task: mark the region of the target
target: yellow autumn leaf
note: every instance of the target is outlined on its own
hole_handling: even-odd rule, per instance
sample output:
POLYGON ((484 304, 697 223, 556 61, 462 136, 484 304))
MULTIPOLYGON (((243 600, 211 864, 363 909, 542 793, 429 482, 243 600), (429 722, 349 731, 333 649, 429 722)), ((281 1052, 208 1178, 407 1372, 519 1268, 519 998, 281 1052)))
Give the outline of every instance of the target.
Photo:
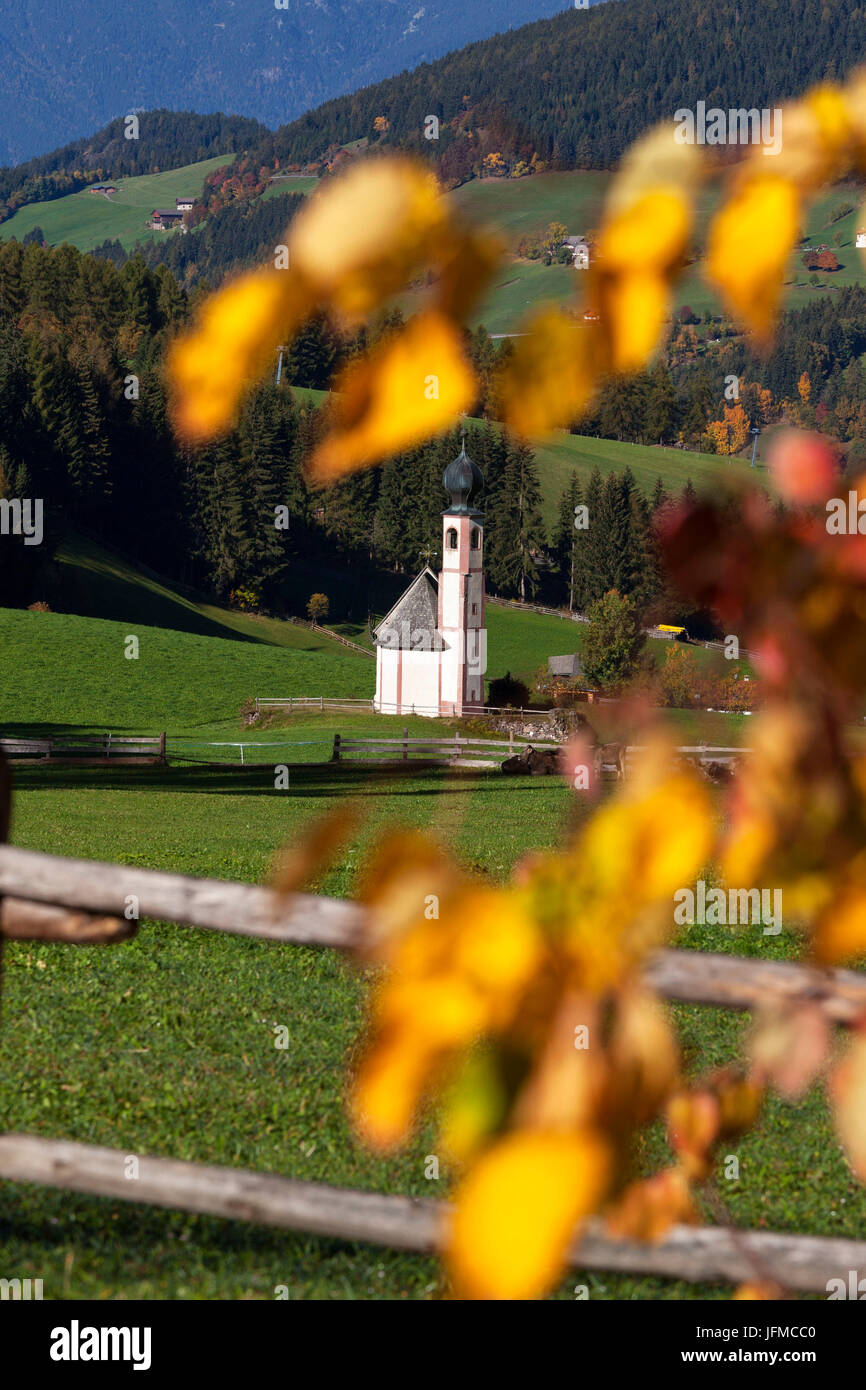
MULTIPOLYGON (((384 836, 366 867, 358 898, 368 904, 367 927, 361 949, 385 960, 393 960, 396 952, 413 951, 408 939, 414 933, 428 941, 438 919, 427 915, 432 908, 441 913, 445 900, 462 886, 462 880, 456 868, 433 839, 419 831, 395 831, 384 836)), ((432 940, 443 937, 441 932, 436 932, 432 940)), ((422 944, 425 957, 430 954, 422 944)))
POLYGON ((376 1039, 363 1058, 355 1076, 349 1099, 349 1110, 356 1131, 365 1143, 378 1151, 392 1151, 408 1139, 419 1103, 430 1076, 434 1058, 426 1044, 409 1036, 394 1033, 376 1039))
POLYGON ((172 413, 177 431, 192 443, 200 443, 230 428, 246 390, 266 369, 284 335, 290 334, 309 312, 310 302, 301 281, 285 272, 267 270, 243 274, 206 301, 192 330, 174 341, 168 355, 168 371, 172 386, 172 413))
POLYGON ((845 1053, 831 1074, 829 1088, 833 1106, 836 1129, 853 1171, 862 1181, 866 1181, 866 1034, 861 1029, 852 1038, 845 1053))
POLYGON ((625 790, 598 813, 588 825, 581 841, 581 850, 592 865, 597 882, 613 892, 624 877, 636 899, 649 902, 667 897, 696 875, 709 856, 714 837, 714 822, 709 797, 703 787, 691 773, 672 772, 665 765, 665 745, 650 746, 633 764, 633 780, 625 784, 625 790))
POLYGON ((799 235, 800 197, 793 182, 775 173, 753 172, 738 188, 717 214, 710 227, 707 261, 707 277, 719 289, 731 311, 755 331, 759 338, 766 340, 779 305, 788 259, 799 235))
POLYGON ((568 1250, 580 1222, 598 1207, 604 1197, 610 1173, 610 1152, 601 1137, 593 1131, 517 1131, 505 1137, 479 1159, 458 1189, 448 1237, 446 1257, 457 1295, 464 1298, 521 1300, 540 1297, 551 1288, 565 1264, 568 1250))
POLYGON ((769 1281, 765 1282, 752 1281, 740 1284, 732 1295, 732 1301, 778 1301, 783 1298, 783 1291, 780 1286, 769 1281))
POLYGON ((684 193, 670 189, 646 190, 632 205, 618 210, 603 227, 598 242, 598 260, 604 274, 622 274, 650 270, 670 271, 679 263, 687 246, 692 220, 691 207, 684 193))
MULTIPOLYGON (((635 141, 624 154, 615 178, 611 182, 605 205, 606 219, 612 222, 618 215, 631 209, 646 195, 664 193, 683 199, 690 208, 696 192, 707 173, 701 148, 697 144, 677 141, 670 122, 664 121, 635 141)), ((642 256, 653 250, 645 245, 639 248, 638 254, 642 256)))
POLYGON ((523 910, 514 893, 476 890, 466 895, 459 907, 462 923, 455 940, 452 961, 453 969, 474 982, 488 996, 497 1013, 504 1009, 506 1014, 524 985, 541 966, 545 955, 543 940, 537 927, 523 910))
POLYGON ((844 888, 828 902, 820 914, 813 933, 813 948, 816 959, 823 965, 835 964, 866 953, 866 887, 852 885, 844 888))
POLYGON ((422 165, 403 157, 370 159, 353 165, 348 171, 325 183, 301 210, 289 228, 288 243, 290 269, 311 284, 317 297, 352 318, 364 315, 402 287, 415 271, 433 259, 433 251, 448 222, 448 209, 435 176, 422 165))
POLYGON ((782 109, 781 118, 773 117, 780 148, 772 153, 767 147, 754 149, 751 160, 752 166, 772 160, 773 174, 790 182, 805 196, 811 195, 822 185, 836 180, 844 174, 857 153, 857 140, 852 103, 847 93, 836 85, 827 83, 814 88, 800 100, 787 105, 782 109))
POLYGON ((658 1000, 646 989, 632 985, 621 991, 613 1020, 609 1047, 611 1066, 611 1087, 617 1110, 626 1113, 633 1123, 643 1124, 652 1118, 675 1084, 679 1071, 679 1049, 675 1035, 658 1000))
POLYGON ((516 339, 513 353, 499 380, 499 388, 505 422, 514 433, 525 438, 537 437, 577 419, 589 404, 605 366, 602 354, 602 343, 597 324, 571 318, 556 307, 541 310, 528 322, 525 335, 516 339))
POLYGON ((658 344, 669 309, 670 285, 674 273, 683 262, 692 224, 691 202, 686 193, 674 187, 644 190, 631 205, 620 207, 605 223, 599 237, 591 300, 609 340, 610 365, 614 372, 631 372, 645 366, 658 344))
POLYGON ((434 311, 413 318, 403 329, 383 342, 362 360, 350 364, 337 381, 331 431, 315 451, 309 463, 310 474, 316 481, 328 481, 424 442, 449 427, 456 416, 470 408, 476 391, 476 377, 465 357, 460 332, 450 320, 434 311))
POLYGON ((489 1007, 483 991, 475 984, 448 970, 439 975, 415 978, 392 975, 383 987, 377 1003, 377 1016, 388 1027, 402 1029, 406 1035, 422 1040, 425 1047, 442 1050, 451 1049, 469 1044, 484 1031, 488 1023, 489 1007))
POLYGON ((623 274, 604 279, 598 291, 598 305, 601 321, 609 335, 611 368, 616 373, 632 373, 645 367, 658 346, 669 311, 669 289, 666 279, 655 270, 623 274))

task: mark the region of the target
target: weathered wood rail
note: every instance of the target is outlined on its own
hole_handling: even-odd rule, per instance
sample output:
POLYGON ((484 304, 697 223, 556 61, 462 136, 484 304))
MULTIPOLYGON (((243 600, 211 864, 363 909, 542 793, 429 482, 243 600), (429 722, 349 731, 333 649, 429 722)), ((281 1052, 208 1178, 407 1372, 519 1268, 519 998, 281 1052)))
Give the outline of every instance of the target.
MULTIPOLYGON (((57 939, 54 925, 66 915, 118 921, 127 936, 135 925, 124 917, 130 896, 135 899, 139 917, 278 942, 352 949, 363 939, 367 914, 363 906, 352 901, 309 894, 278 895, 261 886, 57 856, 0 844, 0 912, 13 924, 24 907, 43 906, 54 915, 45 919, 44 940, 57 939)), ((819 1003, 833 1023, 850 1025, 866 1012, 866 973, 694 951, 667 949, 651 957, 646 968, 647 979, 659 993, 672 1000, 742 1010, 751 1010, 761 1004, 806 999, 819 1003)), ((3 926, 5 935, 19 934, 3 926)))
POLYGON ((153 765, 166 763, 166 733, 157 736, 93 735, 56 735, 48 738, 0 737, 0 752, 13 761, 36 761, 55 764, 72 763, 83 765, 100 765, 107 761, 123 765, 153 765))
POLYGON ((463 737, 458 733, 451 738, 410 738, 407 728, 402 738, 362 739, 347 738, 338 733, 334 737, 332 761, 365 761, 390 766, 396 761, 410 762, 414 765, 497 768, 505 758, 513 755, 515 751, 530 747, 539 750, 555 749, 560 746, 554 741, 515 740, 513 733, 507 740, 474 739, 463 737))
MULTIPOLYGON (((388 710, 377 710, 374 698, 338 697, 310 697, 289 696, 285 697, 254 697, 254 706, 257 713, 286 709, 289 713, 313 710, 356 710, 360 712, 380 713, 389 714, 388 710)), ((487 715, 507 715, 524 718, 549 719, 556 711, 552 709, 500 707, 480 707, 472 714, 487 715)), ((439 715, 439 709, 428 711, 420 710, 419 714, 439 715)), ((395 706, 392 713, 397 714, 404 712, 395 706)))
MULTIPOLYGON (((188 1211, 423 1253, 433 1253, 441 1242, 451 1211, 445 1202, 344 1189, 243 1170, 147 1156, 138 1157, 138 1177, 130 1179, 127 1151, 15 1134, 0 1135, 0 1179, 40 1184, 107 1198, 188 1211)), ((600 1219, 592 1219, 574 1242, 568 1257, 572 1268, 661 1275, 692 1281, 722 1281, 738 1283, 754 1278, 756 1267, 782 1287, 803 1292, 826 1292, 829 1280, 866 1268, 866 1241, 732 1230, 722 1227, 674 1226, 659 1243, 647 1244, 610 1237, 600 1219)))
MULTIPOLYGON (((562 744, 554 740, 515 738, 512 730, 507 740, 463 738, 459 733, 447 738, 410 738, 408 727, 401 738, 348 738, 338 733, 334 735, 332 762, 352 761, 387 766, 410 763, 414 766, 443 766, 477 768, 496 768, 506 759, 523 750, 547 751, 562 748, 562 744)), ((708 747, 703 744, 677 747, 677 753, 705 766, 713 763, 728 766, 752 750, 740 747, 708 747)), ((599 747, 601 772, 616 775, 627 774, 641 747, 606 744, 599 747)))

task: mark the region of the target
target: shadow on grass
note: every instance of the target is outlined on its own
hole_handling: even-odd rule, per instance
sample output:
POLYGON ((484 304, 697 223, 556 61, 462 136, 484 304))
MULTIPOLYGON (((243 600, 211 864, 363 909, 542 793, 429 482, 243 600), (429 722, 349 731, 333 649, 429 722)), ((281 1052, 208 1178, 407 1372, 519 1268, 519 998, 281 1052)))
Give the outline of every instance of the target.
MULTIPOLYGON (((63 791, 112 790, 214 794, 227 793, 236 796, 286 796, 286 790, 274 788, 274 761, 234 767, 217 767, 205 765, 179 765, 164 767, 107 766, 102 767, 48 766, 21 763, 13 764, 13 792, 41 790, 63 791)), ((524 792, 558 779, 542 779, 531 777, 503 777, 495 770, 468 770, 455 773, 452 769, 414 767, 411 763, 404 769, 374 769, 346 764, 308 764, 289 769, 289 789, 299 795, 323 798, 362 794, 366 796, 435 796, 442 792, 473 794, 479 783, 524 792)))

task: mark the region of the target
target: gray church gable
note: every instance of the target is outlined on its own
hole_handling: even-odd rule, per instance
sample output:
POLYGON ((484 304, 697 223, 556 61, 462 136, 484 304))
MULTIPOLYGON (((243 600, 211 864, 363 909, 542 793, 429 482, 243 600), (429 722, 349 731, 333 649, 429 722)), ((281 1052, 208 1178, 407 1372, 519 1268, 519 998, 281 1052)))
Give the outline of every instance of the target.
POLYGON ((396 650, 441 651, 446 647, 438 631, 438 581, 431 571, 425 567, 374 631, 376 645, 396 650))

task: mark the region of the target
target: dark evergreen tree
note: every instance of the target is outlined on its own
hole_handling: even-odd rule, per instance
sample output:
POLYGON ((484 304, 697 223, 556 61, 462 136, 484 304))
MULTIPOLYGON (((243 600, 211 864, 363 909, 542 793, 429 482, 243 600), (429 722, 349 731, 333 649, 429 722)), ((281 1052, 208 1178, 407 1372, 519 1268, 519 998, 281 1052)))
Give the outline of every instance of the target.
POLYGON ((576 567, 578 551, 578 529, 578 524, 583 518, 576 515, 578 507, 582 505, 582 493, 577 473, 573 472, 560 500, 557 525, 554 537, 554 553, 560 581, 560 590, 571 611, 575 606, 576 567))

